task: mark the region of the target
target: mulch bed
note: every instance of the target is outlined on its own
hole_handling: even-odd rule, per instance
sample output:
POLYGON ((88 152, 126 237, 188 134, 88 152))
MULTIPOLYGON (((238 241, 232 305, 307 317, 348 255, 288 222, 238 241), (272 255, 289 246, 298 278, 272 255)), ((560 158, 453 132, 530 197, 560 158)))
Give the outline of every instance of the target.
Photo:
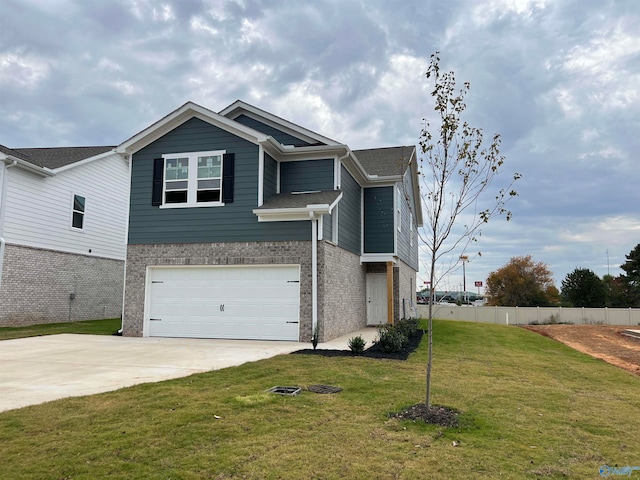
MULTIPOLYGON (((409 342, 402 351, 392 353, 384 352, 378 344, 374 344, 363 352, 359 353, 355 353, 349 350, 341 350, 305 349, 292 352, 292 354, 318 355, 328 357, 360 357, 380 359, 400 360, 404 361, 419 345, 425 332, 422 330, 417 330, 415 334, 409 338, 409 342)), ((418 403, 400 412, 388 414, 390 418, 397 418, 401 420, 423 421, 427 423, 447 427, 454 427, 458 425, 458 418, 461 413, 457 410, 443 406, 433 405, 428 409, 424 403, 418 403)))
POLYGON ((382 351, 378 344, 374 344, 363 352, 359 353, 355 353, 349 350, 304 349, 292 352, 292 354, 297 354, 316 355, 328 357, 360 357, 382 359, 400 360, 404 361, 419 345, 425 332, 422 330, 417 330, 415 334, 411 337, 403 350, 399 352, 395 352, 391 353, 382 351))
POLYGON ((423 402, 412 406, 407 409, 397 413, 390 414, 390 417, 404 420, 423 421, 427 423, 448 427, 453 427, 458 426, 459 411, 445 406, 433 405, 429 408, 423 402))

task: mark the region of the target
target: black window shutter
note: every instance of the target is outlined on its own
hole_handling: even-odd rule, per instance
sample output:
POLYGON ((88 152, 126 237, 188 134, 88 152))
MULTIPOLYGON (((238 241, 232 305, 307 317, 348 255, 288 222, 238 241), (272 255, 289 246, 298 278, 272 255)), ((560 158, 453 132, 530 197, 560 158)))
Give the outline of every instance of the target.
POLYGON ((162 158, 154 158, 153 175, 152 206, 158 206, 162 204, 163 181, 164 159, 162 158))
POLYGON ((234 178, 235 154, 233 153, 228 153, 223 155, 223 168, 222 191, 222 203, 233 203, 234 178))

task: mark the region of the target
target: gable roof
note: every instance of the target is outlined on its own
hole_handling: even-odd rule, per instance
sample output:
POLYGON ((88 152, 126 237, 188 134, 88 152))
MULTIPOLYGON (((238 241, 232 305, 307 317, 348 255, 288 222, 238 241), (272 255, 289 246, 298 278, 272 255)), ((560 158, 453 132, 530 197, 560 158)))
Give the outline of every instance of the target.
POLYGON ((411 158, 414 154, 415 146, 397 146, 395 147, 377 148, 373 149, 353 150, 352 152, 368 174, 375 176, 384 176, 403 175, 410 162, 411 158))
POLYGON ((336 141, 301 126, 256 107, 240 100, 236 101, 219 112, 222 115, 233 120, 243 114, 270 126, 308 142, 311 146, 318 145, 331 145, 336 146, 341 144, 336 141))
POLYGON ((0 161, 11 162, 21 168, 42 176, 53 176, 64 170, 97 160, 109 155, 113 152, 113 146, 72 147, 28 148, 11 149, 0 144, 0 161))
POLYGON ((116 147, 113 146, 88 146, 84 147, 62 147, 40 148, 25 148, 13 149, 13 151, 18 153, 22 159, 37 166, 44 168, 55 169, 73 164, 80 161, 111 151, 116 147))
POLYGON ((5 145, 0 145, 0 153, 10 157, 23 160, 28 161, 28 158, 19 152, 17 151, 4 146, 5 145))
POLYGON ((116 147, 117 153, 133 154, 151 143, 188 120, 195 117, 213 125, 220 127, 238 136, 254 143, 266 142, 267 135, 225 117, 213 111, 199 105, 193 102, 189 101, 143 130, 126 140, 116 147))

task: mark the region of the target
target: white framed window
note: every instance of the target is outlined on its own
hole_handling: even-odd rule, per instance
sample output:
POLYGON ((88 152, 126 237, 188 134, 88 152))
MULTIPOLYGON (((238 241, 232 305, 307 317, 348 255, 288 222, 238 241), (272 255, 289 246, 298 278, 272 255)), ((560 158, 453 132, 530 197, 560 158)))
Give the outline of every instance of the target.
POLYGON ((222 206, 222 192, 223 156, 227 151, 206 151, 163 155, 164 162, 162 208, 172 208, 206 206, 222 206))
POLYGON ((396 192, 397 191, 396 207, 397 209, 397 228, 398 232, 401 232, 401 226, 402 220, 401 215, 402 195, 400 187, 401 186, 397 186, 396 192))
POLYGON ((72 198, 71 226, 72 229, 77 230, 84 230, 85 224, 85 220, 86 198, 80 195, 74 194, 72 198))

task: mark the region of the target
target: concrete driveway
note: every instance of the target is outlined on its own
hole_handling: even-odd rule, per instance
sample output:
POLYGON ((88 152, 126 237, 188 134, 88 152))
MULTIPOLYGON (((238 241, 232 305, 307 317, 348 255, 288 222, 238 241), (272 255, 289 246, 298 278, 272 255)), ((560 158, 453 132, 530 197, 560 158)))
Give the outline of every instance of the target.
MULTIPOLYGON (((95 394, 143 383, 155 382, 233 366, 311 347, 310 343, 265 341, 167 338, 140 338, 92 335, 62 334, 0 341, 0 412, 68 397, 95 394)), ((368 328, 320 345, 317 348, 328 348, 347 349, 348 339, 360 334, 370 344, 376 333, 375 328, 368 328)))

